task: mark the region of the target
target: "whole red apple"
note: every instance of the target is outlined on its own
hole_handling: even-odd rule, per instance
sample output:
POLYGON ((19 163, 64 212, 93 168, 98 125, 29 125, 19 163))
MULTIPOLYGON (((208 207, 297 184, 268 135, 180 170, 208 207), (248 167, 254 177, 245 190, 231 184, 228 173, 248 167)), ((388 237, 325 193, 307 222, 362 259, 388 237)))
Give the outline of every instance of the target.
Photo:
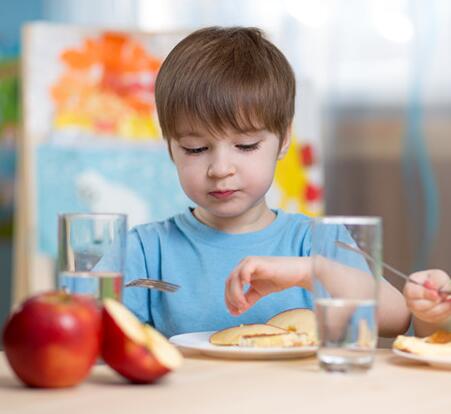
POLYGON ((86 296, 69 294, 62 291, 52 291, 39 294, 28 299, 8 318, 3 333, 3 344, 7 359, 16 375, 27 385, 34 387, 56 388, 76 385, 86 377, 99 354, 101 337, 101 315, 95 300, 86 296))
POLYGON ((148 325, 143 324, 124 306, 120 303, 111 299, 105 299, 103 313, 103 331, 102 356, 105 362, 118 373, 133 383, 149 383, 154 381, 173 370, 179 367, 182 362, 183 358, 177 348, 173 345, 161 334, 156 330, 148 325))

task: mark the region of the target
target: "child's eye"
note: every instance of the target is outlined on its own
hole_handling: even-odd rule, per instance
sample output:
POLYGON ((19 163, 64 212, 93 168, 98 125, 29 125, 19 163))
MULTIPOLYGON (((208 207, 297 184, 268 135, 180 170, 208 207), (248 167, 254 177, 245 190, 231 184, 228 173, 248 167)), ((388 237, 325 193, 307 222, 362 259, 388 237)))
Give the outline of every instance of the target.
POLYGON ((252 151, 258 149, 260 144, 260 141, 257 142, 252 144, 242 144, 236 145, 237 148, 243 151, 252 151))
POLYGON ((198 154, 203 152, 208 149, 206 148, 208 147, 198 147, 194 148, 182 147, 186 154, 198 154))

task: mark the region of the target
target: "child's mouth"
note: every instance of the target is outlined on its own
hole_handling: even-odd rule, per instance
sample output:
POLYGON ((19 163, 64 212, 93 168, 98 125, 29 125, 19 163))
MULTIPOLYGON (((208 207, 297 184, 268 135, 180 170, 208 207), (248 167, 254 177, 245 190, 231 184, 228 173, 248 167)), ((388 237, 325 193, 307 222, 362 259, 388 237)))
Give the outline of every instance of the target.
POLYGON ((217 199, 226 199, 232 196, 236 191, 237 190, 228 190, 224 191, 213 191, 208 194, 217 199))

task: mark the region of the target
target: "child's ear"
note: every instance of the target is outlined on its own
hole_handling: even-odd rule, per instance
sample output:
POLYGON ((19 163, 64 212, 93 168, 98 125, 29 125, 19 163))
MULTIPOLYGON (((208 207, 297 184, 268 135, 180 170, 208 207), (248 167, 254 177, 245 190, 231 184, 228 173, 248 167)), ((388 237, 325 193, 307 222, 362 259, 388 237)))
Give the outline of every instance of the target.
POLYGON ((278 160, 283 159, 287 152, 289 148, 291 141, 291 137, 292 129, 291 124, 289 128, 288 128, 286 133, 282 141, 282 143, 278 156, 278 160))
POLYGON ((172 150, 171 144, 173 140, 174 139, 166 139, 167 143, 167 147, 170 158, 172 162, 174 162, 172 150))

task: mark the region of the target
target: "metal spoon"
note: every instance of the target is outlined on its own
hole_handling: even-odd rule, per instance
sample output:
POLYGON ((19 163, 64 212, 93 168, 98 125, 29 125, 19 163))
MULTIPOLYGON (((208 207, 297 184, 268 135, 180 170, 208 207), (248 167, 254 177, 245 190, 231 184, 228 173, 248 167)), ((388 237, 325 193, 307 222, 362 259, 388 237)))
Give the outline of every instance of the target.
MULTIPOLYGON (((335 243, 339 247, 359 254, 363 256, 374 263, 377 261, 370 255, 364 251, 359 248, 348 243, 337 240, 335 243)), ((404 279, 409 282, 425 287, 423 283, 410 279, 409 276, 393 267, 382 261, 382 266, 398 276, 404 279)), ((451 294, 451 290, 447 289, 436 290, 440 293, 451 294)))

